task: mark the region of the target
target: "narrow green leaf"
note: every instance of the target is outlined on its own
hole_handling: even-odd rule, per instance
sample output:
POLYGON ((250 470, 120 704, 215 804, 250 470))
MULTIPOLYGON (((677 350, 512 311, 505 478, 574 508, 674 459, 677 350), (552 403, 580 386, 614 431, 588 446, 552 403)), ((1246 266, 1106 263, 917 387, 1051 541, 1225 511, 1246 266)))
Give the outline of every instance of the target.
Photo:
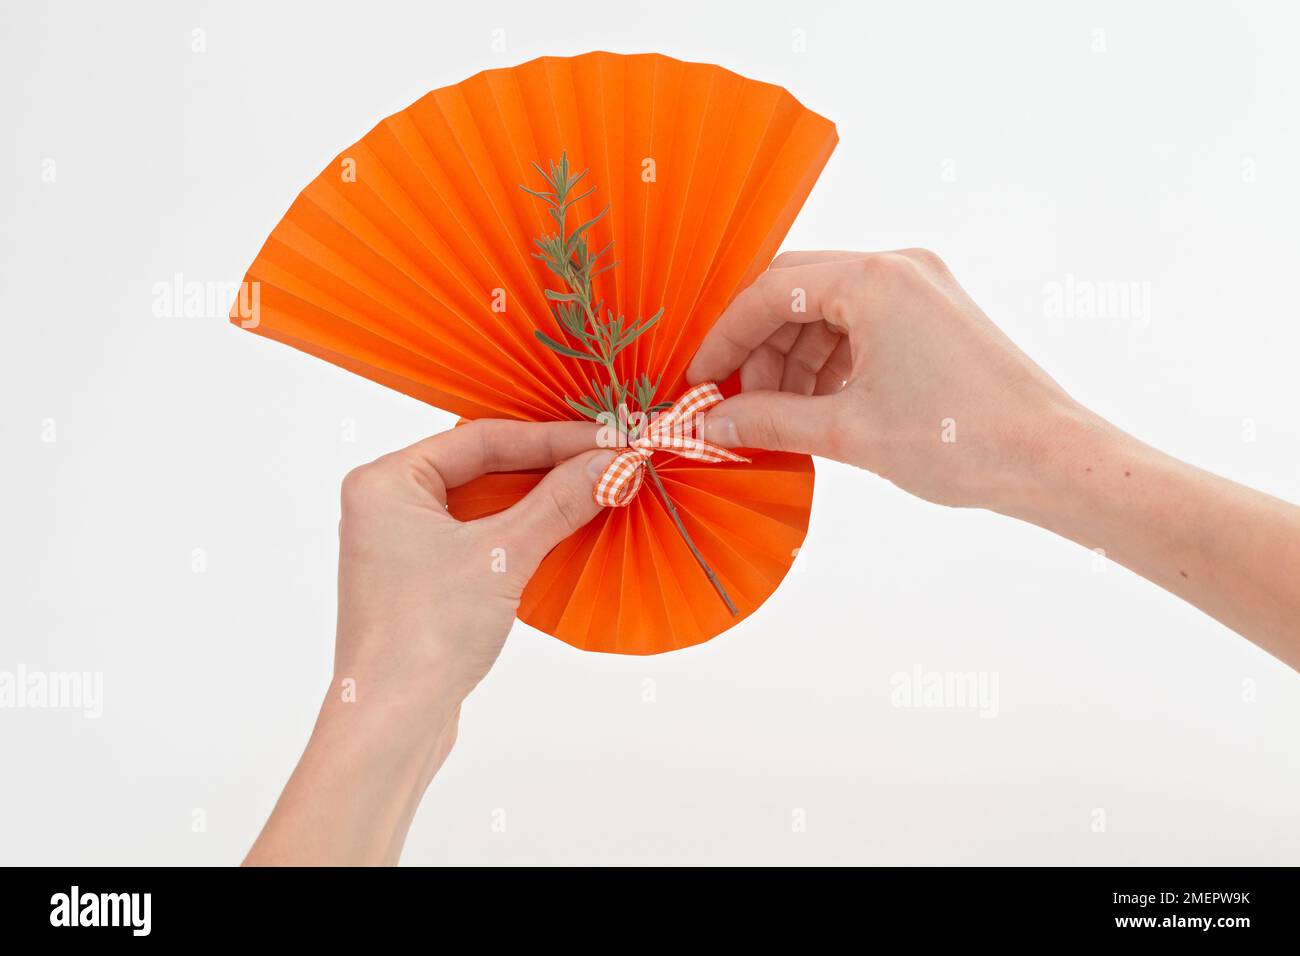
POLYGON ((621 263, 621 260, 615 260, 615 261, 600 267, 591 273, 591 279, 605 272, 614 268, 621 263))
POLYGON ((646 331, 660 320, 664 313, 665 309, 661 306, 659 310, 648 320, 643 320, 641 327, 642 332, 646 331))
POLYGON ((569 357, 592 362, 596 361, 596 357, 577 350, 556 341, 548 336, 540 330, 535 330, 535 337, 549 348, 558 353, 569 357))
POLYGON ((566 402, 573 408, 581 414, 598 422, 601 410, 593 404, 588 405, 570 398, 566 397, 566 402))
POLYGON ((602 218, 610 210, 608 205, 591 219, 579 225, 570 236, 570 242, 583 235, 588 229, 602 218))
POLYGON ((578 293, 563 293, 550 289, 546 289, 543 294, 552 301, 563 302, 579 302, 583 301, 583 297, 578 293))

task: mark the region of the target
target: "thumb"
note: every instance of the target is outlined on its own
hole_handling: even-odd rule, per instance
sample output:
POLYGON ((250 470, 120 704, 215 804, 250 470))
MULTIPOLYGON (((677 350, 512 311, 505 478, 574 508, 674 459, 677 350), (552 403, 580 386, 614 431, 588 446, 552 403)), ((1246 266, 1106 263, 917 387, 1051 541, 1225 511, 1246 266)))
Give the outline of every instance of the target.
POLYGON ((744 447, 829 456, 834 440, 835 396, 811 396, 779 391, 755 391, 741 393, 724 401, 706 414, 700 437, 724 447, 744 447))
POLYGON ((512 564, 530 576, 547 553, 565 538, 585 525, 603 508, 594 501, 594 485, 615 455, 614 451, 603 449, 581 454, 556 466, 519 502, 494 517, 502 522, 511 551, 512 564))

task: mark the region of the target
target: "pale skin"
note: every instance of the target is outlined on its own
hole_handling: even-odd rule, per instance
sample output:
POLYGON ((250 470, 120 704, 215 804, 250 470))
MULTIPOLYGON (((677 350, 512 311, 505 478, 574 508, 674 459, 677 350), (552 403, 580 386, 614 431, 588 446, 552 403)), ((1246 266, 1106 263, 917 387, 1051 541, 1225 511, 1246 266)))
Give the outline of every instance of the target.
POLYGON ((742 445, 816 454, 868 469, 921 498, 948 506, 984 508, 1038 525, 1104 554, 1211 615, 1294 668, 1300 668, 1300 508, 1180 462, 1138 441, 1084 408, 1013 344, 968 296, 939 258, 925 249, 883 253, 805 252, 782 254, 759 280, 738 296, 708 335, 687 372, 690 382, 723 378, 740 368, 743 392, 713 409, 704 424, 704 437, 726 446, 742 445), (795 290, 803 290, 806 310, 794 312, 795 290))
MULTIPOLYGON (((1073 400, 991 322, 932 252, 787 252, 732 303, 705 339, 687 374, 692 383, 741 373, 742 393, 717 406, 703 422, 704 437, 721 445, 811 453, 864 468, 927 500, 948 506, 982 508, 1027 521, 1094 549, 1193 604, 1294 668, 1300 669, 1300 508, 1180 462, 1123 433, 1073 400)), ((479 422, 443 433, 352 472, 343 487, 335 674, 306 750, 246 861, 249 865, 395 864, 422 794, 454 744, 461 703, 497 660, 525 584, 547 551, 597 514, 591 487, 613 452, 592 449, 596 430, 584 424, 479 422), (514 509, 464 524, 445 513, 446 490, 488 472, 557 465, 514 509), (507 571, 491 571, 493 548, 505 549, 507 571)))
POLYGON ((548 551, 598 514, 591 487, 615 453, 596 449, 596 426, 579 423, 534 424, 482 420, 445 432, 354 470, 344 479, 341 501, 338 619, 334 672, 309 743, 272 814, 245 861, 249 865, 395 865, 412 818, 427 787, 455 742, 461 703, 494 664, 513 622, 524 586, 548 551), (555 466, 536 488, 511 509, 483 519, 461 523, 446 513, 447 490, 488 472, 555 466))

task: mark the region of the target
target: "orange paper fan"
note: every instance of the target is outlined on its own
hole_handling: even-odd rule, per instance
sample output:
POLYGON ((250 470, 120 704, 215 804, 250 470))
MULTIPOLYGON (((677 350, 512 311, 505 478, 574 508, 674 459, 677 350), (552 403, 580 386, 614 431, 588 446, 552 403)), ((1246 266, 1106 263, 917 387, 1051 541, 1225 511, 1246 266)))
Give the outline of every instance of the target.
MULTIPOLYGON (((837 142, 833 124, 806 109, 784 90, 711 65, 686 63, 655 54, 625 56, 599 52, 571 58, 544 57, 513 68, 490 70, 428 95, 381 123, 341 154, 303 190, 266 241, 244 279, 258 288, 256 320, 236 304, 232 321, 465 418, 500 417, 544 422, 577 418, 564 398, 584 394, 589 366, 542 347, 533 330, 558 333, 545 292, 551 278, 532 253, 534 237, 555 229, 541 204, 518 188, 563 153, 598 191, 575 207, 579 222, 610 206, 592 231, 595 249, 613 240, 618 266, 597 279, 597 292, 614 311, 635 319, 666 309, 660 322, 618 357, 620 376, 663 375, 659 397, 674 401, 686 387, 684 372, 698 345, 723 309, 770 261, 837 142)), ((754 611, 783 579, 807 530, 814 471, 808 456, 754 451, 751 464, 708 465, 656 454, 656 467, 690 534, 736 603, 739 615, 729 613, 681 538, 661 501, 645 487, 627 508, 609 509, 549 553, 523 594, 519 618, 581 649, 632 654, 658 653, 706 641, 754 611)), ((539 480, 540 473, 491 474, 450 492, 453 515, 468 520, 511 506, 539 480)))

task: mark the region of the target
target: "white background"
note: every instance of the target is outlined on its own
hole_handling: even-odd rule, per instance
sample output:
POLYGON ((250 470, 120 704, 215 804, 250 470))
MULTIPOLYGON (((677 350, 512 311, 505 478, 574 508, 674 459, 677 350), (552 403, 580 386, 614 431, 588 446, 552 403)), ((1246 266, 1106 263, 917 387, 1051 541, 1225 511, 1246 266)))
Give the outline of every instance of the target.
MULTIPOLYGON (((5 3, 0 9, 0 251, 4 308, 0 323, 0 669, 103 671, 104 717, 59 710, 0 710, 0 863, 235 863, 248 848, 300 751, 330 671, 339 481, 348 468, 451 425, 450 416, 211 317, 154 317, 155 282, 236 282, 299 188, 381 117, 483 68, 597 48, 710 61, 782 86, 838 124, 842 142, 785 245, 873 249, 920 245, 937 249, 988 313, 1077 397, 1137 436, 1202 466, 1292 500, 1300 499, 1299 309, 1295 294, 1300 197, 1295 4, 1181 4, 624 3, 548 4, 5 3), (1140 319, 1050 317, 1046 291, 1066 281, 1150 283, 1151 312, 1140 319)), ((701 647, 645 660, 582 653, 518 624, 495 671, 465 705, 459 742, 414 821, 407 863, 1300 863, 1300 686, 1294 673, 1191 608, 1080 547, 991 514, 942 510, 850 469, 820 462, 812 528, 795 573, 752 620, 701 647), (997 673, 999 714, 891 706, 891 674, 923 669, 997 673)))

